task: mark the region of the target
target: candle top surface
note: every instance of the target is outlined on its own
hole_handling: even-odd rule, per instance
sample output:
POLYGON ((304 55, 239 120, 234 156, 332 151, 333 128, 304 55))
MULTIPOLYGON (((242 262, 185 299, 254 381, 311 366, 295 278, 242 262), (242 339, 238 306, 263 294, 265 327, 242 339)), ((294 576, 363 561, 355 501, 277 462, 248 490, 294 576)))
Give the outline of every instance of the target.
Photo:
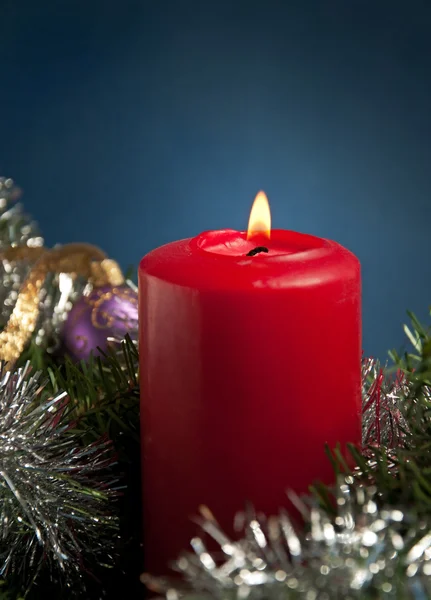
POLYGON ((314 249, 324 247, 329 244, 326 240, 309 235, 283 230, 272 230, 269 238, 263 234, 256 234, 249 240, 246 232, 240 232, 233 230, 223 230, 219 231, 206 231, 190 241, 191 246, 205 252, 221 256, 236 257, 241 258, 260 255, 264 259, 285 256, 307 252, 314 249))
POLYGON ((295 288, 319 285, 342 279, 348 279, 355 277, 360 268, 358 259, 347 249, 335 242, 314 236, 286 230, 272 230, 270 239, 262 234, 247 240, 247 233, 229 230, 207 231, 193 238, 170 243, 153 250, 142 259, 140 266, 140 272, 171 283, 201 289, 235 289, 239 290, 256 289, 295 288))

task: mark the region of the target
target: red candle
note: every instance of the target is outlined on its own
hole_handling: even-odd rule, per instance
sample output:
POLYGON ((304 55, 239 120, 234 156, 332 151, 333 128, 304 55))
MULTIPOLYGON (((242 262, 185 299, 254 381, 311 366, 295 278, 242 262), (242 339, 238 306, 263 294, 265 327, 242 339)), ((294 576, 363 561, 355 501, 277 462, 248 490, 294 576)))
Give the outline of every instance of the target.
POLYGON ((168 564, 187 546, 196 529, 190 519, 202 503, 208 505, 223 526, 229 530, 235 513, 250 500, 258 510, 273 513, 286 504, 285 491, 288 487, 302 494, 315 479, 331 482, 333 470, 324 452, 324 444, 360 443, 361 359, 360 264, 353 254, 335 242, 291 231, 270 230, 269 209, 265 209, 265 197, 260 194, 256 200, 266 214, 251 217, 248 234, 231 230, 205 232, 195 238, 173 242, 151 252, 142 259, 139 270, 143 497, 146 570, 155 574, 166 572, 168 564))

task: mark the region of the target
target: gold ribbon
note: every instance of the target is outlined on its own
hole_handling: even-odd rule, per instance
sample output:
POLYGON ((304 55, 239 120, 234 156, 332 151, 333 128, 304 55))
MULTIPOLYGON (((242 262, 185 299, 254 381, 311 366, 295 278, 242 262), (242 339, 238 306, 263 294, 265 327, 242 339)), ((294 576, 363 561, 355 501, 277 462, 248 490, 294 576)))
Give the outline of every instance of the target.
POLYGON ((97 287, 109 284, 114 286, 124 284, 124 277, 118 264, 114 261, 107 258, 105 253, 98 248, 89 244, 81 243, 73 243, 49 250, 44 248, 16 247, 11 247, 0 253, 0 259, 4 261, 13 261, 26 260, 33 265, 21 288, 15 305, 6 326, 0 334, 0 360, 7 361, 9 369, 22 353, 36 327, 40 310, 40 294, 47 275, 51 273, 66 273, 72 276, 81 276, 97 287))

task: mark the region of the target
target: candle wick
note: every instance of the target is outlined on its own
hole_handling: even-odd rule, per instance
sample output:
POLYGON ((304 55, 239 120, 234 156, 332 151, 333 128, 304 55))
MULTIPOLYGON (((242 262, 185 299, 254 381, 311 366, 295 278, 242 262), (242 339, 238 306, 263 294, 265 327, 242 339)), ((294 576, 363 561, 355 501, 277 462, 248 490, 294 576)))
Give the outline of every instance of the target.
POLYGON ((254 256, 259 253, 263 252, 267 253, 269 252, 268 248, 267 248, 263 246, 259 246, 250 251, 246 256, 254 256))

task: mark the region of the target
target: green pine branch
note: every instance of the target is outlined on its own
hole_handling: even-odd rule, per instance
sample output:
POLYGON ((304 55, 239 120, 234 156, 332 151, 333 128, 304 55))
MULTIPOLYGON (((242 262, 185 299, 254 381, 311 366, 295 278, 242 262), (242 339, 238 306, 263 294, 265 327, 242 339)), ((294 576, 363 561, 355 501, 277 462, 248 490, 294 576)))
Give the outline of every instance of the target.
POLYGON ((116 440, 120 434, 125 434, 139 444, 139 392, 138 369, 138 351, 130 338, 126 338, 121 344, 119 351, 110 350, 100 356, 91 356, 87 362, 74 363, 67 357, 63 366, 57 367, 49 367, 48 372, 53 389, 62 389, 67 391, 70 401, 74 407, 71 416, 76 422, 76 427, 89 436, 98 438, 101 434, 108 434, 111 439, 116 440))
POLYGON ((106 434, 116 443, 122 435, 139 445, 139 399, 138 350, 129 336, 121 343, 98 356, 93 355, 86 361, 75 363, 68 357, 60 361, 44 352, 35 344, 31 344, 20 360, 20 365, 28 360, 34 369, 46 372, 49 382, 45 393, 52 394, 62 390, 66 391, 69 397, 68 414, 74 425, 73 432, 79 431, 83 437, 83 443, 88 443, 106 434))

